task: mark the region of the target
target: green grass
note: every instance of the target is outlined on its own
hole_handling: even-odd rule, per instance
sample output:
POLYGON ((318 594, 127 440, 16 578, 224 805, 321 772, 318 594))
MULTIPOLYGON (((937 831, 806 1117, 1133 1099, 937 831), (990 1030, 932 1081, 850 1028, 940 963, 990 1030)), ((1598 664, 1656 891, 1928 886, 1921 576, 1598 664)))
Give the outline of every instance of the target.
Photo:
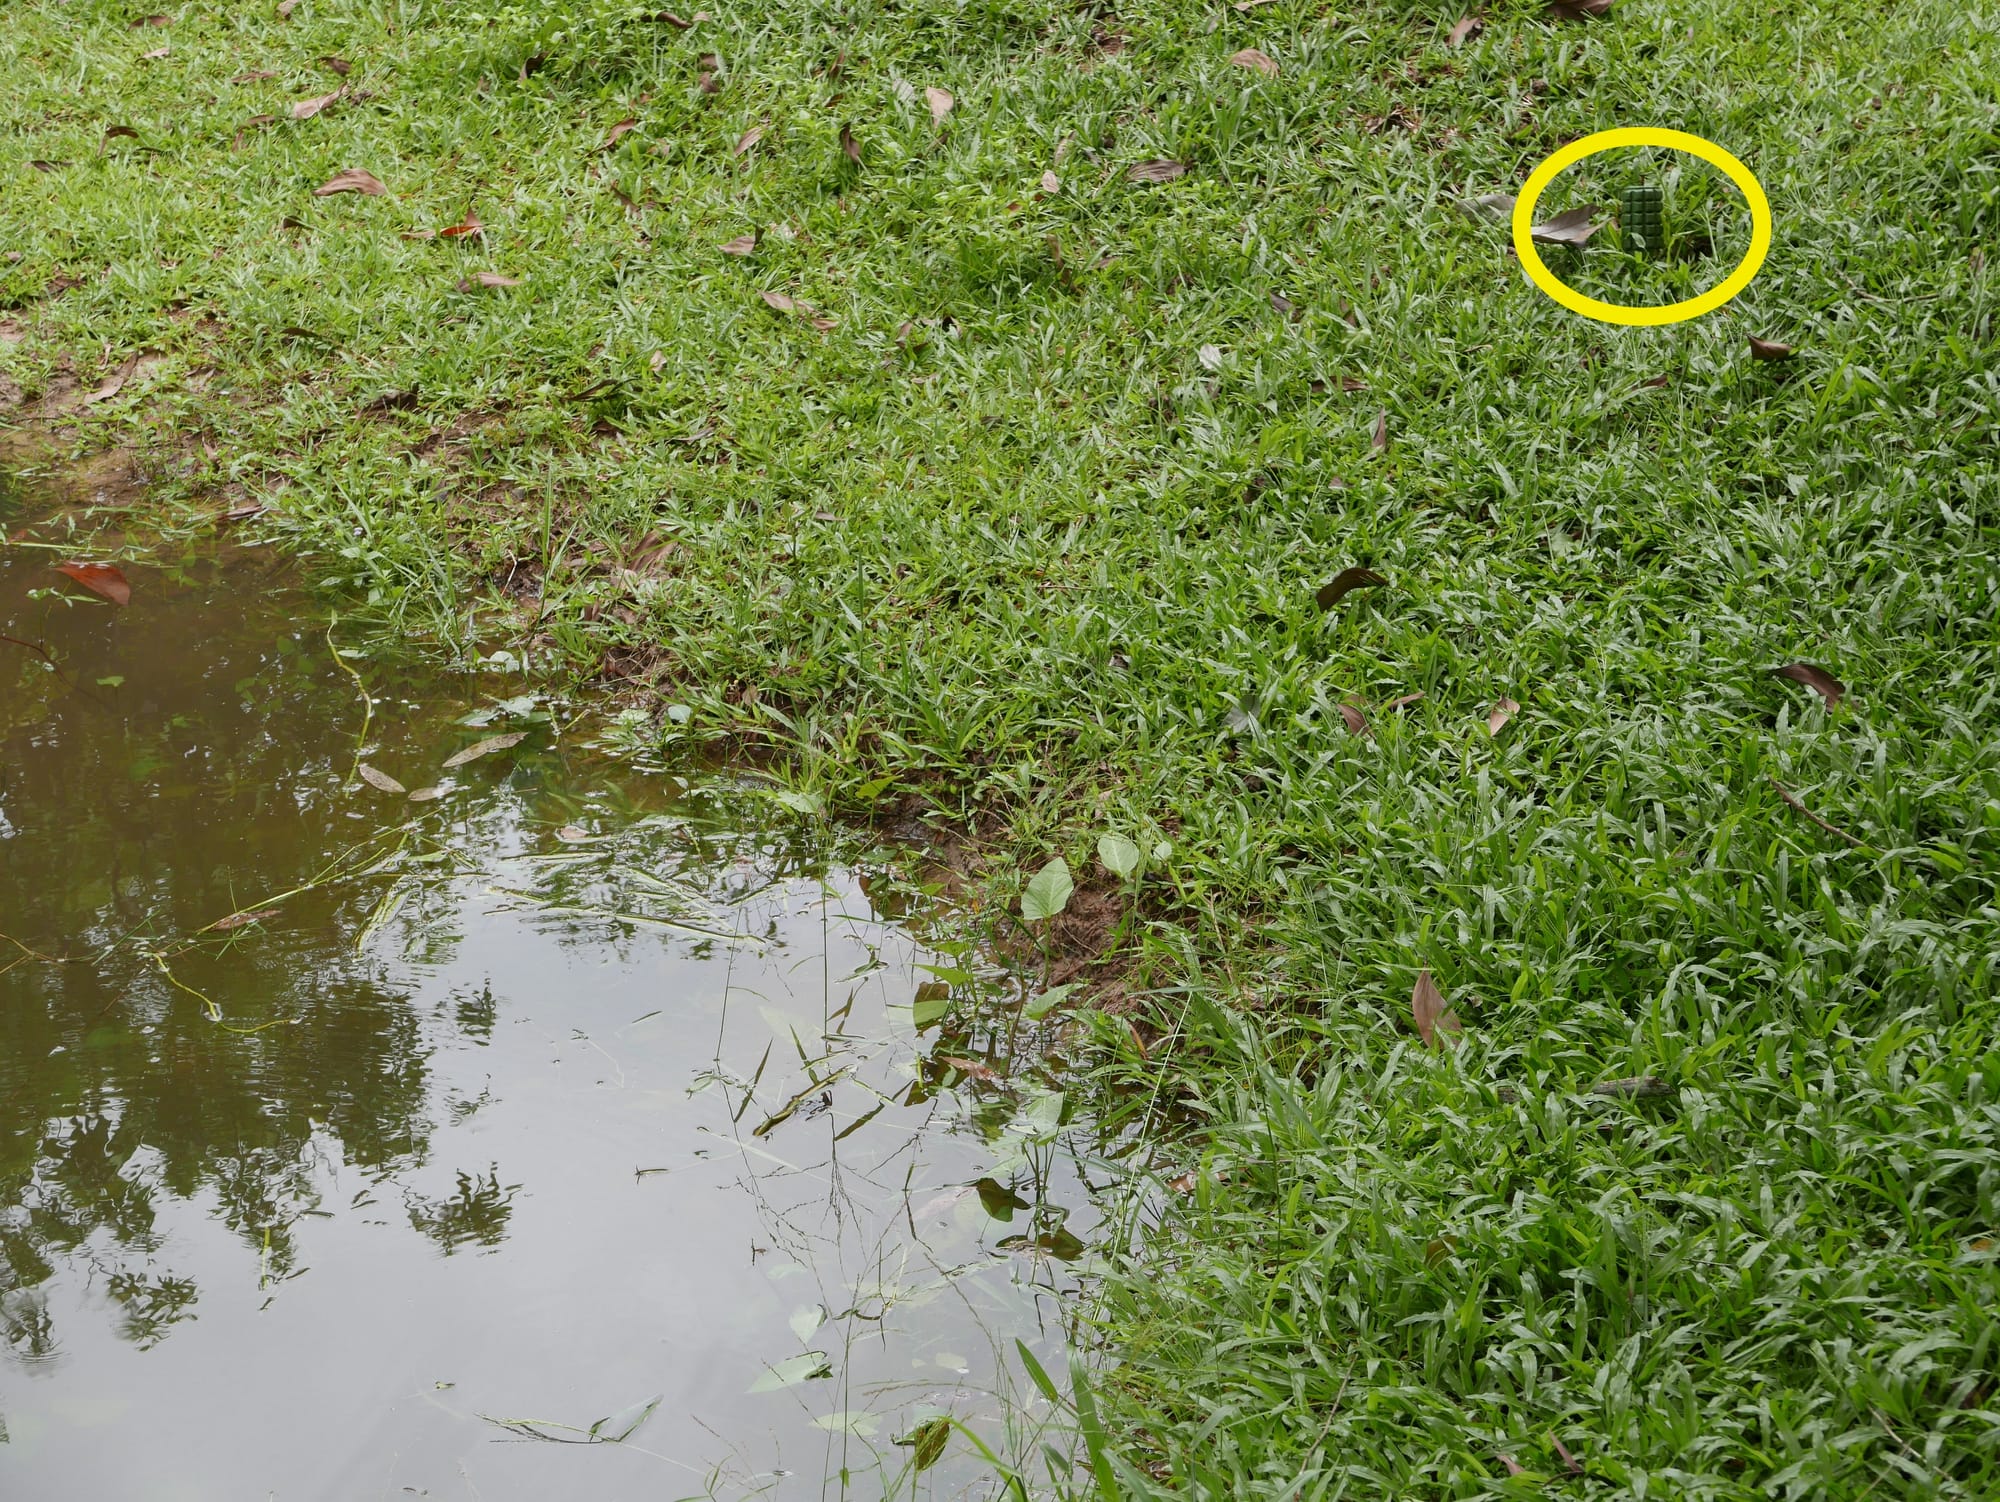
MULTIPOLYGON (((267 529, 321 555, 385 623, 457 647, 533 641, 642 689, 650 740, 765 744, 803 790, 850 814, 916 794, 992 833, 985 876, 999 899, 1056 851, 1087 872, 1098 833, 1173 842, 1130 973, 1166 1038, 1124 1067, 1174 1105, 1169 1167, 1227 1170, 1162 1207, 1142 1262, 1106 1286, 1102 1419, 1123 1488, 1217 1497, 1510 1497, 1582 1465, 1578 1496, 1982 1499, 2000 1493, 2000 1204, 1997 648, 1999 597, 2000 10, 1985 2, 1630 0, 1581 25, 1500 3, 1462 49, 1445 43, 1456 5, 1136 2, 1113 14, 1039 0, 733 6, 694 28, 614 28, 520 80, 523 44, 438 5, 181 6, 162 28, 95 0, 14 0, 0 45, 0 302, 22 334, 0 366, 32 398, 154 350, 151 379, 66 420, 76 446, 138 442, 169 506, 268 499, 267 529), (1620 124, 1664 124, 1714 138, 1758 173, 1777 217, 1770 262, 1727 311, 1665 330, 1612 331, 1557 310, 1456 201, 1514 187, 1563 140, 1620 124), (1463 1042, 1432 1053, 1410 1031, 1407 997, 1425 966, 1460 1007, 1463 1042), (324 54, 352 60, 351 97, 309 121, 243 124, 335 87, 324 54), (1389 579, 1321 613, 1313 592, 1352 563, 1389 579), (1836 707, 1770 671, 1802 659, 1850 686, 1836 707), (1631 1103, 1589 1095, 1592 1082, 1649 1073, 1674 1093, 1631 1103), (391 191, 315 199, 312 187, 358 166, 391 191), (832 328, 771 310, 764 289, 807 301, 832 328), (1748 334, 1796 346, 1789 363, 1750 361, 1748 334), (1154 157, 1190 167, 1157 186, 1124 175, 1154 157), (412 241, 474 210, 484 236, 412 241), (1228 61, 1253 45, 1280 63, 1270 80, 1228 61), (480 269, 522 285, 459 290, 480 269), (958 100, 934 127, 922 90, 958 100)), ((1685 175, 1689 214, 1716 221, 1717 260, 1647 269, 1598 251, 1565 263, 1595 294, 1681 295, 1722 274, 1742 212, 1685 175)), ((1616 189, 1610 163, 1547 208, 1616 189)))

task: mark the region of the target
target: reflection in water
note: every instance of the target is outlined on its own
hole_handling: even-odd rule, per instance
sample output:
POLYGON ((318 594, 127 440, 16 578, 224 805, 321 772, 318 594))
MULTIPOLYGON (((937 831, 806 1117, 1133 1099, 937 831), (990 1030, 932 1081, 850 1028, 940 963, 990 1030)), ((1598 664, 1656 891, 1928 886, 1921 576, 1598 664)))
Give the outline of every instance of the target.
MULTIPOLYGON (((856 878, 746 827, 742 811, 629 772, 562 733, 563 712, 509 675, 449 680, 345 650, 252 551, 134 571, 134 602, 118 612, 71 589, 47 568, 59 553, 0 549, 0 629, 52 655, 0 642, 0 1363, 0 1482, 23 1495, 202 1497, 816 1495, 878 1491, 911 1460, 896 1441, 942 1411, 998 1434, 1012 1338, 1060 1351, 1060 1305, 1092 1224, 1058 1081, 1014 1059, 1003 977, 968 954, 926 950, 880 916, 856 878), (514 731, 524 738, 449 769, 451 753, 514 731), (443 792, 415 802, 384 786, 443 792)), ((975 1475, 955 1453, 924 1478, 946 1494, 975 1475)))

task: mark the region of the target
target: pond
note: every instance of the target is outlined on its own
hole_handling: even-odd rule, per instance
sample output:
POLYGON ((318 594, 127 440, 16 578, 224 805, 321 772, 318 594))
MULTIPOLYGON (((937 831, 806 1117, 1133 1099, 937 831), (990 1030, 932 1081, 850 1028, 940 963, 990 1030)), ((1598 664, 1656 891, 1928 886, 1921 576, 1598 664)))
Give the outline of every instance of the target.
POLYGON ((924 939, 893 917, 907 891, 889 871, 833 863, 826 834, 735 778, 643 772, 597 743, 603 723, 500 660, 463 673, 373 651, 265 550, 227 543, 132 566, 122 609, 59 573, 61 524, 30 525, 19 493, 0 519, 0 722, 0 1493, 19 1497, 620 1499, 694 1496, 987 1495, 993 1483, 960 1437, 919 1475, 926 1422, 953 1414, 1000 1448, 1006 1423, 1048 1415, 1021 1374, 1016 1338, 1054 1369, 1095 1216, 1075 1103, 1027 1044, 1017 979, 966 944, 924 939))

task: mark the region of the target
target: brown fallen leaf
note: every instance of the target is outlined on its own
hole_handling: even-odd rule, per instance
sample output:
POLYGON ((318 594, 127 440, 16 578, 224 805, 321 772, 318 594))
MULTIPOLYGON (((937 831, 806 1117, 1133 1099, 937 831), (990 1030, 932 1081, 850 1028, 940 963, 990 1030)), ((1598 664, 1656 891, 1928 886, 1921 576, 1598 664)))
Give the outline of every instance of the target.
POLYGON ((237 84, 244 84, 270 80, 279 77, 277 73, 266 70, 253 70, 233 76, 230 81, 237 84))
POLYGON ((1127 170, 1126 175, 1131 182, 1158 184, 1174 181, 1185 175, 1188 169, 1185 164, 1176 160, 1154 159, 1135 164, 1127 170))
POLYGON ((300 0, 281 0, 275 9, 277 16, 281 19, 288 19, 300 0))
POLYGON ((129 358, 108 376, 102 384, 83 398, 85 405, 92 405, 109 400, 118 395, 139 367, 140 357, 134 356, 129 358))
POLYGON ((757 144, 764 136, 768 127, 760 124, 745 130, 733 146, 731 154, 736 157, 741 157, 757 144))
POLYGON ((520 285, 523 279, 494 272, 482 271, 475 274, 472 280, 482 287, 493 288, 507 288, 520 285))
POLYGON ((1548 11, 1550 17, 1557 20, 1580 21, 1593 17, 1607 15, 1611 9, 1612 0, 1550 0, 1548 11))
POLYGON ((1641 387, 1658 389, 1667 387, 1670 383, 1670 376, 1662 375, 1647 380, 1641 383, 1641 387))
POLYGON ((296 120, 306 120, 317 115, 345 96, 346 90, 344 85, 331 93, 299 101, 292 106, 291 115, 296 120))
POLYGON ((426 241, 438 238, 438 230, 424 227, 400 232, 400 238, 409 241, 426 241))
POLYGON ((350 168, 342 171, 314 190, 314 196, 329 196, 344 193, 358 193, 368 196, 381 196, 387 191, 384 185, 370 173, 363 169, 350 168))
POLYGON ((955 1056, 943 1056, 939 1061, 981 1082, 998 1083, 1004 1078, 999 1073, 983 1063, 969 1059, 955 1056))
POLYGON ((612 149, 622 137, 637 127, 640 122, 636 117, 629 117, 618 122, 611 127, 604 142, 598 149, 604 152, 612 149))
POLYGON ((1794 349, 1789 345, 1750 336, 1748 341, 1752 358, 1761 361, 1784 361, 1793 357, 1794 349))
POLYGON ((940 125, 955 106, 955 98, 948 90, 935 87, 926 87, 923 93, 935 126, 940 125))
POLYGON ((172 23, 174 17, 164 14, 153 14, 132 20, 129 24, 129 29, 140 29, 148 27, 159 27, 168 25, 172 23))
POLYGON ((1535 243, 1581 248, 1603 225, 1591 222, 1594 215, 1601 211, 1596 205, 1584 205, 1566 211, 1541 224, 1531 227, 1530 236, 1535 243))
POLYGON ((170 47, 163 46, 157 49, 141 54, 141 60, 157 60, 165 58, 170 55, 170 47))
POLYGON ((723 243, 720 248, 724 254, 741 257, 749 256, 758 248, 759 234, 754 232, 741 235, 723 243))
POLYGON ((860 144, 852 129, 850 124, 842 123, 839 134, 839 142, 842 153, 850 162, 857 166, 861 164, 862 156, 860 144))
POLYGON ((441 237, 454 239, 475 236, 483 236, 483 224, 472 210, 468 209, 465 218, 461 223, 445 228, 438 232, 441 237))
POLYGON ((1389 446, 1386 409, 1383 409, 1379 414, 1371 436, 1371 449, 1377 453, 1385 453, 1389 446))
POLYGON ((1524 1468, 1520 1466, 1513 1456, 1504 1452, 1499 1452, 1498 1457, 1504 1464, 1510 1476, 1525 1474, 1524 1468))
POLYGON ((214 931, 228 931, 259 922, 268 917, 275 916, 276 908, 268 908, 263 910, 232 913, 209 926, 214 931))
POLYGON ((1569 1473, 1573 1475, 1581 1475, 1585 1474, 1584 1468, 1575 1458, 1558 1436, 1551 1435, 1551 1441, 1554 1447, 1569 1473))
POLYGON ((1439 1047, 1450 1040, 1450 1035, 1462 1031, 1456 1012, 1452 1011, 1426 969, 1421 970, 1414 986, 1411 1001, 1413 1020, 1426 1046, 1439 1047))
POLYGON ((357 766, 357 772, 363 781, 383 792, 397 796, 405 796, 408 791, 404 785, 387 774, 366 763, 362 763, 357 766))
POLYGON ((1776 675, 1799 683, 1810 688, 1821 695, 1829 709, 1837 707, 1847 690, 1845 685, 1833 675, 1818 667, 1804 662, 1796 662, 1775 670, 1776 675))
POLYGON ((1372 730, 1363 712, 1356 706, 1343 702, 1337 708, 1351 734, 1366 739, 1372 739, 1372 730))
POLYGON ((124 125, 107 126, 103 133, 103 139, 108 140, 122 138, 139 139, 139 133, 135 128, 124 125))
POLYGON ((1342 570, 1315 594, 1315 603, 1321 611, 1332 609, 1345 595, 1356 589, 1385 586, 1388 580, 1371 569, 1358 566, 1351 566, 1342 570))
POLYGON ((218 519, 222 524, 238 524, 255 518, 265 513, 270 508, 261 502, 251 502, 230 509, 220 514, 218 519))
POLYGON ((691 28, 694 22, 667 11, 661 11, 654 14, 653 19, 677 30, 686 30, 691 28))
POLYGON ((486 738, 446 759, 441 765, 446 769, 453 769, 485 756, 514 747, 526 738, 527 732, 514 732, 507 734, 486 738))
MULTIPOLYGON (((30 159, 29 164, 32 169, 44 173, 51 172, 68 163, 43 159, 30 159)), ((19 252, 10 253, 10 259, 19 260, 19 252)))
POLYGON ((656 374, 667 364, 667 356, 663 351, 655 350, 648 359, 649 369, 656 374))
POLYGON ((767 290, 760 290, 760 296, 767 306, 778 312, 789 314, 798 313, 803 306, 785 293, 767 290))
POLYGON ((88 590, 116 606, 122 607, 130 604, 131 590, 130 582, 118 567, 107 563, 79 562, 56 565, 56 571, 68 577, 88 590))
POLYGON ((1457 21, 1447 36, 1448 46, 1457 47, 1479 34, 1484 28, 1484 19, 1476 15, 1469 15, 1457 21))
POLYGON ((701 93, 708 95, 713 95, 721 93, 722 87, 713 71, 701 70, 698 74, 697 84, 701 93))
POLYGON ((1411 704, 1421 701, 1426 697, 1425 692, 1420 691, 1401 696, 1389 702, 1386 707, 1391 710, 1404 708, 1411 704))
POLYGON ((1279 64, 1265 52, 1256 48, 1244 48, 1233 54, 1229 60, 1235 66, 1257 72, 1266 77, 1277 77, 1280 71, 1279 64))
POLYGON ((1510 697, 1502 697, 1491 708, 1487 717, 1487 724, 1490 736, 1496 736, 1514 716, 1520 712, 1520 704, 1510 697))
POLYGON ((1041 175, 1040 186, 1044 194, 1054 196, 1061 192, 1061 178, 1052 170, 1047 170, 1041 175))
POLYGON ((320 64, 339 76, 346 77, 351 73, 353 65, 348 61, 336 55, 327 55, 316 59, 320 64))
POLYGON ((1167 1187, 1176 1192, 1185 1194, 1193 1192, 1198 1181, 1195 1171, 1190 1170, 1168 1181, 1167 1187))

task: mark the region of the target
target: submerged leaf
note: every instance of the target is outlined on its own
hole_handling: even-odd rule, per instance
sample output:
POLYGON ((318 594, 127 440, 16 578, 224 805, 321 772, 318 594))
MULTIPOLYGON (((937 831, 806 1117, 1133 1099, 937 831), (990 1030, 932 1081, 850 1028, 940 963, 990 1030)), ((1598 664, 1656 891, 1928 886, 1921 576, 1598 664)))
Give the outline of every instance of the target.
POLYGON ((985 1083, 999 1083, 1003 1081, 1003 1076, 991 1067, 979 1061, 957 1056, 941 1056, 938 1061, 972 1078, 985 1083))
POLYGON ((949 1009, 951 992, 949 985, 941 981, 932 981, 919 984, 912 1002, 912 1019, 915 1026, 921 1030, 942 1019, 949 1009))
POLYGON ((1229 60, 1233 65, 1257 72, 1267 77, 1277 77, 1280 71, 1278 63, 1266 53, 1256 48, 1245 48, 1233 54, 1229 60))
POLYGON ((1031 1203, 1017 1195, 1011 1188, 1002 1185, 992 1177, 982 1177, 975 1182, 974 1187, 982 1207, 991 1218, 1005 1222, 1010 1221, 1015 1210, 1024 1210, 1032 1208, 1031 1203))
POLYGON ((1427 969, 1421 969, 1414 988, 1411 1001, 1413 1020, 1426 1045, 1437 1047, 1450 1040, 1449 1035, 1461 1032, 1461 1025, 1455 1012, 1450 1009, 1427 969))
POLYGON ((386 193, 386 186, 365 169, 345 169, 314 190, 314 196, 327 196, 352 192, 370 196, 380 196, 386 193))
POLYGON ((116 566, 105 563, 81 562, 56 565, 56 571, 63 574, 93 593, 120 607, 128 605, 131 598, 131 586, 125 575, 116 566))
POLYGON ((408 791, 406 787, 391 776, 366 763, 360 763, 356 769, 358 774, 363 781, 383 792, 398 796, 405 796, 408 791))
POLYGON ((484 739, 450 757, 442 764, 445 769, 453 769, 490 754, 512 748, 526 738, 527 732, 514 732, 484 739))
POLYGON ((1799 683, 1812 689, 1821 695, 1829 709, 1837 706, 1847 691, 1846 687, 1840 680, 1819 667, 1803 662, 1796 662, 1775 670, 1776 675, 1799 683))
POLYGON ((618 1443, 627 1439, 647 1421, 664 1399, 664 1394, 657 1394, 650 1398, 597 1421, 590 1427, 589 1434, 599 1442, 618 1443))
POLYGON ((408 796, 409 802, 424 802, 433 801, 443 796, 447 790, 442 786, 433 786, 412 791, 408 796))
POLYGON ((1593 216, 1601 211, 1597 205, 1584 205, 1563 212, 1546 221, 1531 228, 1530 235, 1534 243, 1581 248, 1603 226, 1592 222, 1593 216))
POLYGON ((1315 594, 1315 604, 1323 611, 1330 609, 1354 589, 1384 586, 1389 582, 1384 577, 1365 567, 1352 566, 1342 570, 1315 594))
POLYGON ((1034 923, 1054 917, 1064 910, 1074 890, 1073 878, 1064 858, 1059 855, 1051 860, 1029 881, 1021 896, 1021 913, 1025 922, 1034 923))

